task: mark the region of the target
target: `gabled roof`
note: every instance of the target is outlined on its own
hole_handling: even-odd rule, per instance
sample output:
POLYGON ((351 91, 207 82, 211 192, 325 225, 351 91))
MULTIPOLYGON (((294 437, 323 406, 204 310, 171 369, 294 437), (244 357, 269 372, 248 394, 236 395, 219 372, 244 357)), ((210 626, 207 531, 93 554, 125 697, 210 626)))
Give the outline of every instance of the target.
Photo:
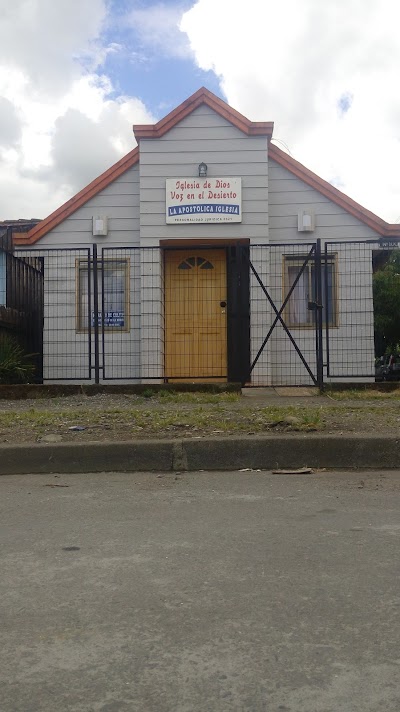
POLYGON ((338 205, 343 209, 383 236, 400 236, 400 225, 396 224, 390 224, 362 206, 300 163, 284 152, 275 145, 271 143, 269 145, 269 158, 275 161, 294 175, 338 205))
POLYGON ((159 138, 166 133, 197 108, 204 104, 208 106, 214 111, 240 130, 247 135, 252 136, 263 136, 272 137, 274 122, 252 122, 204 87, 202 87, 196 92, 156 124, 152 125, 134 125, 133 130, 137 141, 143 138, 159 138))
POLYGON ((15 237, 14 241, 16 245, 30 245, 35 243, 42 237, 67 218, 94 196, 102 190, 139 161, 139 149, 136 147, 116 163, 100 175, 73 197, 33 228, 24 236, 19 235, 15 237))
MULTIPOLYGON (((137 140, 145 138, 158 138, 162 136, 203 103, 208 106, 248 136, 261 136, 272 137, 273 122, 252 122, 205 88, 201 88, 164 118, 154 125, 135 125, 133 129, 137 140)), ((380 235, 388 237, 400 237, 400 225, 388 223, 369 211, 308 169, 269 141, 269 157, 309 185, 374 230, 380 235)), ((15 245, 30 245, 35 243, 93 197, 139 161, 139 148, 136 147, 72 198, 24 235, 15 236, 15 245)))

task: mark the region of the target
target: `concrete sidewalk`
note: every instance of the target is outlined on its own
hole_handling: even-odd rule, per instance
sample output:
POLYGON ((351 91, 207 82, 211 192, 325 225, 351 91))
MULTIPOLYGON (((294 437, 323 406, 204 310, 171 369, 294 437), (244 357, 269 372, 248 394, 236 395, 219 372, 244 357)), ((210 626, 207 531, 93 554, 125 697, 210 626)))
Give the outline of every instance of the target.
POLYGON ((400 465, 400 439, 392 436, 346 436, 311 434, 262 437, 203 438, 179 440, 159 440, 128 442, 90 442, 77 445, 72 443, 56 444, 0 445, 0 475, 38 473, 125 472, 166 472, 212 470, 228 471, 247 468, 264 470, 305 467, 339 469, 372 469, 377 468, 398 469, 400 465))

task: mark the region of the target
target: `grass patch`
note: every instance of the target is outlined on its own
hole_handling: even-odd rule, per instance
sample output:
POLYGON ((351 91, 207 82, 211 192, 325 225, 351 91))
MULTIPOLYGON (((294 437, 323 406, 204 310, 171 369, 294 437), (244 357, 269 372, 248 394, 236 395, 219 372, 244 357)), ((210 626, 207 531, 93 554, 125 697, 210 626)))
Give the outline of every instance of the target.
POLYGON ((209 392, 181 392, 164 390, 155 394, 160 402, 169 403, 186 403, 190 404, 195 403, 215 404, 224 403, 235 403, 242 399, 241 393, 233 392, 207 393, 209 392))
POLYGON ((85 426, 85 431, 74 433, 73 437, 88 437, 98 432, 100 437, 102 429, 106 431, 120 432, 122 437, 137 433, 151 436, 200 432, 205 434, 216 433, 257 433, 270 430, 322 430, 324 426, 320 410, 295 407, 269 407, 258 409, 251 407, 233 408, 231 404, 235 394, 225 394, 227 398, 221 400, 221 395, 202 394, 201 403, 192 400, 194 394, 176 394, 187 407, 176 408, 176 400, 164 402, 163 406, 115 408, 92 410, 81 408, 60 411, 31 409, 23 412, 0 412, 0 431, 2 435, 29 435, 30 439, 35 439, 47 433, 71 434, 68 429, 75 425, 85 426), (190 408, 187 402, 187 396, 191 396, 190 408))
POLYGON ((257 426, 262 426, 258 429, 268 429, 280 427, 286 430, 307 431, 312 431, 323 430, 325 427, 325 423, 322 417, 322 412, 320 408, 313 408, 305 410, 304 408, 296 407, 267 407, 258 410, 254 425, 257 426))
POLYGON ((142 392, 141 397, 147 399, 147 398, 151 398, 155 396, 155 391, 149 388, 147 389, 146 389, 142 392))
MULTIPOLYGON (((49 434, 61 435, 63 441, 82 442, 94 440, 122 440, 153 438, 169 438, 263 434, 323 431, 331 433, 394 433, 400 430, 400 402, 394 398, 385 401, 360 399, 352 403, 330 400, 318 405, 267 405, 263 407, 234 393, 193 393, 176 392, 160 397, 159 393, 148 399, 134 396, 115 402, 94 401, 74 402, 69 408, 61 402, 59 407, 54 408, 54 401, 48 402, 47 406, 31 404, 28 410, 0 410, 0 442, 34 442, 49 434), (83 431, 69 431, 70 427, 75 425, 84 426, 83 431)), ((347 399, 350 393, 345 390, 347 399)))
POLYGON ((359 400, 363 401, 374 400, 400 400, 400 387, 393 390, 388 390, 384 389, 380 390, 374 389, 348 389, 327 391, 327 395, 332 399, 339 401, 348 400, 359 400))

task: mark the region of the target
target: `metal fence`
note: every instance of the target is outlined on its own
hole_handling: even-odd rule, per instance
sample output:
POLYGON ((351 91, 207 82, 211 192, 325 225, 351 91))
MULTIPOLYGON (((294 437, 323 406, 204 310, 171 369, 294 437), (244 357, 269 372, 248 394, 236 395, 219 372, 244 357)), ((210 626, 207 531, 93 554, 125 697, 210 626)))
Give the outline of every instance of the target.
POLYGON ((324 346, 325 380, 349 379, 354 381, 374 378, 375 374, 374 304, 373 297, 373 276, 375 255, 381 251, 379 240, 372 240, 361 243, 357 241, 326 242, 323 251, 323 263, 327 264, 329 260, 334 261, 336 274, 334 288, 329 288, 329 279, 325 279, 323 298, 334 316, 324 324, 324 346))
POLYGON ((13 253, 11 230, 7 230, 0 238, 0 291, 1 295, 0 318, 0 332, 14 335, 30 358, 35 367, 35 377, 38 382, 42 381, 43 371, 43 259, 39 254, 32 254, 24 256, 13 253))
POLYGON ((233 381, 258 385, 321 385, 332 380, 374 379, 374 315, 372 281, 374 257, 382 248, 380 241, 324 242, 317 241, 294 243, 150 247, 124 246, 27 250, 19 251, 20 259, 32 267, 31 260, 42 260, 44 279, 43 379, 50 381, 69 381, 119 382, 233 381))

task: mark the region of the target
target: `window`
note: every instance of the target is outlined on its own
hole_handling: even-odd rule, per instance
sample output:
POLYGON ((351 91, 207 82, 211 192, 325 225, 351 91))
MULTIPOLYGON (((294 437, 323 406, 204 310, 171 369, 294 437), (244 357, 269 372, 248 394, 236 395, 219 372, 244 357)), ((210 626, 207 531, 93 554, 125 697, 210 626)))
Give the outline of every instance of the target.
MULTIPOLYGON (((296 281, 296 283, 285 310, 285 321, 289 327, 310 327, 315 324, 316 310, 309 308, 309 303, 316 301, 315 276, 315 264, 311 258, 302 271, 306 257, 284 257, 284 299, 296 281)), ((330 326, 337 326, 336 264, 336 256, 334 255, 322 260, 321 280, 322 302, 322 319, 325 326, 327 320, 330 326)))
POLYGON ((178 269, 186 270, 194 268, 196 266, 202 269, 215 269, 212 263, 202 257, 190 257, 187 258, 179 264, 178 269))
MULTIPOLYGON (((129 292, 128 285, 129 265, 128 260, 109 260, 99 260, 97 267, 98 295, 98 327, 104 326, 105 330, 129 331, 129 292)), ((78 260, 77 309, 77 325, 78 331, 88 331, 89 317, 88 308, 90 291, 90 326, 95 327, 94 296, 93 266, 91 262, 90 289, 88 277, 88 260, 78 260)))

